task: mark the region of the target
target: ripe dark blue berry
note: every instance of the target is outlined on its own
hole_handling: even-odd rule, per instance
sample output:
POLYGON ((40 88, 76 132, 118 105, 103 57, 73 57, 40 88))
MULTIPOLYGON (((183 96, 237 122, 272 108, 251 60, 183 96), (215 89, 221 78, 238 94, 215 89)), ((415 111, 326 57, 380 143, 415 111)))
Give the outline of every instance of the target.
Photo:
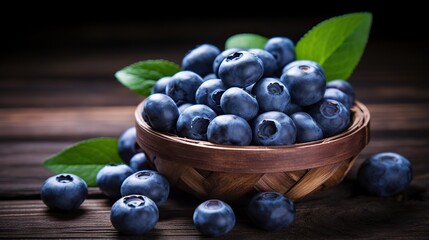
POLYGON ((279 111, 283 112, 289 103, 290 101, 290 95, 288 90, 285 85, 276 78, 263 78, 255 84, 252 90, 255 95, 259 105, 260 112, 279 111))
POLYGON ((183 103, 195 103, 195 94, 198 88, 204 81, 199 75, 194 72, 188 71, 180 71, 172 76, 168 82, 166 88, 166 94, 169 96, 179 105, 183 103))
POLYGON ((179 112, 176 104, 168 95, 162 94, 157 93, 149 96, 144 102, 144 108, 142 114, 143 118, 147 123, 150 127, 157 131, 165 132, 169 132, 173 133, 176 128, 176 123, 179 116, 179 112))
POLYGON ((225 91, 227 88, 222 81, 223 80, 217 79, 210 79, 212 80, 208 80, 201 84, 199 88, 197 89, 195 98, 197 104, 204 104, 208 106, 218 114, 222 114, 223 112, 220 105, 220 100, 222 95, 225 91))
POLYGON ((354 90, 352 86, 348 81, 344 80, 336 79, 338 80, 334 80, 330 81, 326 84, 326 88, 335 88, 340 90, 346 94, 350 97, 350 101, 352 104, 355 100, 355 95, 354 90))
POLYGON ((280 81, 284 83, 288 89, 291 97, 291 101, 301 106, 308 106, 313 104, 321 100, 325 92, 326 83, 324 74, 312 65, 308 64, 297 64, 292 67, 282 74, 280 81))
POLYGON ((148 197, 155 202, 157 206, 162 205, 167 199, 169 195, 170 189, 169 183, 166 178, 157 172, 150 170, 143 170, 133 174, 126 178, 122 184, 121 189, 121 195, 124 196, 135 194, 143 195, 148 197))
POLYGON ((295 219, 295 210, 294 203, 290 200, 279 193, 275 192, 262 192, 255 195, 251 200, 248 205, 247 210, 247 214, 252 223, 256 226, 262 229, 270 231, 284 229, 288 227, 295 219))
POLYGON ((265 45, 264 49, 269 52, 273 55, 277 62, 278 69, 282 69, 285 65, 295 60, 295 48, 294 44, 289 38, 283 37, 273 37, 268 40, 265 45))
POLYGON ((109 164, 100 169, 96 176, 96 181, 97 185, 104 195, 108 197, 113 199, 117 199, 121 197, 120 189, 123 182, 127 177, 134 173, 134 172, 128 165, 124 164, 109 164))
POLYGON ((156 82, 154 86, 152 87, 151 94, 158 93, 166 94, 165 90, 169 80, 172 78, 170 77, 163 77, 156 81, 156 82))
POLYGON ((209 44, 202 44, 193 49, 187 53, 184 57, 182 61, 182 69, 192 71, 203 77, 208 74, 213 72, 213 62, 218 55, 220 54, 220 50, 216 46, 209 44))
POLYGON ((276 59, 274 57, 271 53, 267 51, 262 49, 252 48, 253 49, 249 49, 248 51, 256 56, 261 60, 263 64, 264 72, 263 77, 271 77, 275 76, 276 73, 278 68, 276 59))
POLYGON ((225 58, 229 55, 238 51, 242 50, 243 49, 235 48, 230 48, 225 50, 218 55, 213 62, 213 73, 217 76, 219 76, 218 72, 219 68, 220 65, 225 58))
POLYGON ((235 225, 235 215, 231 207, 226 203, 220 200, 212 199, 214 200, 208 200, 200 204, 195 210, 193 216, 193 221, 198 231, 204 235, 214 237, 222 236, 228 233, 232 230, 235 225))
POLYGON ((251 53, 247 51, 238 51, 227 56, 222 62, 219 68, 218 74, 226 86, 231 87, 237 87, 244 88, 258 81, 262 76, 264 72, 263 65, 261 60, 251 53))
POLYGON ((73 174, 66 173, 62 173, 48 178, 43 184, 41 188, 41 197, 43 201, 48 207, 52 209, 67 210, 73 210, 79 208, 86 198, 88 193, 88 189, 87 185, 84 180, 77 176, 73 174))
POLYGON ((297 129, 297 135, 296 142, 300 143, 313 141, 322 139, 323 137, 323 132, 319 125, 317 123, 308 113, 302 112, 297 112, 293 114, 292 113, 291 118, 294 122, 297 129))
POLYGON ((259 109, 259 105, 255 97, 251 95, 243 89, 235 87, 232 87, 225 91, 225 92, 222 96, 220 103, 222 109, 225 114, 233 114, 241 117, 248 121, 254 118, 258 113, 259 109))
POLYGON ((314 61, 308 60, 295 60, 297 61, 293 61, 283 67, 282 71, 282 75, 284 73, 291 68, 296 66, 303 65, 308 65, 313 66, 316 70, 320 71, 325 76, 324 71, 321 65, 314 61))
POLYGON ((136 141, 136 129, 135 127, 131 127, 122 132, 118 139, 118 151, 120 156, 125 163, 128 163, 130 160, 136 153, 141 152, 141 148, 139 146, 136 141))
POLYGON ((411 163, 403 156, 394 152, 383 152, 372 155, 366 159, 359 168, 358 175, 358 181, 361 187, 369 193, 377 196, 386 197, 395 195, 405 191, 411 182, 413 177, 411 163))
POLYGON ((268 146, 269 145, 286 145, 295 143, 296 139, 296 127, 294 123, 291 118, 282 112, 270 111, 271 112, 266 112, 259 115, 253 120, 253 139, 255 144, 268 146))
POLYGON ((207 137, 210 142, 218 144, 235 145, 240 145, 242 146, 251 144, 252 138, 252 130, 250 126, 246 120, 238 116, 230 114, 227 114, 218 116, 212 120, 208 127, 207 137))
POLYGON ((181 113, 187 108, 195 104, 189 103, 182 103, 184 104, 180 104, 178 107, 179 114, 181 113))
POLYGON ((341 103, 335 100, 327 99, 322 99, 321 101, 313 105, 309 108, 308 112, 319 125, 323 131, 324 137, 328 137, 333 136, 342 132, 348 127, 350 120, 350 111, 341 103))
POLYGON ((332 99, 342 103, 347 109, 350 109, 352 106, 353 102, 351 102, 351 97, 340 90, 336 88, 327 88, 325 92, 324 97, 326 99, 332 99))
POLYGON ((191 106, 184 110, 180 115, 177 122, 177 133, 179 136, 197 140, 207 140, 207 129, 209 124, 217 115, 212 109, 205 105, 201 104, 197 104, 192 106, 191 106))
POLYGON ((114 228, 118 231, 124 234, 131 235, 142 235, 148 232, 154 228, 158 221, 159 217, 159 211, 157 205, 149 198, 145 196, 141 195, 129 195, 121 198, 114 203, 111 209, 110 216, 110 220, 114 228))
POLYGON ((135 172, 143 170, 152 170, 152 165, 150 164, 148 156, 143 152, 142 152, 135 154, 131 159, 129 163, 130 168, 135 172))

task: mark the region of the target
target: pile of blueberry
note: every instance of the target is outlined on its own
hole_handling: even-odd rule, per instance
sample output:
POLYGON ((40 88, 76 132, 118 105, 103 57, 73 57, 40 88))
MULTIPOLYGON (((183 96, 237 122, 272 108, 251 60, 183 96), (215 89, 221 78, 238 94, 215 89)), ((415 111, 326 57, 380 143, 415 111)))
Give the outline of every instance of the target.
POLYGON ((354 101, 354 91, 350 83, 344 80, 336 80, 326 83, 324 71, 317 62, 306 60, 295 60, 294 42, 285 37, 273 37, 266 42, 265 49, 228 49, 222 52, 215 46, 210 44, 202 44, 191 50, 183 57, 182 70, 170 77, 160 78, 152 89, 152 94, 145 100, 142 117, 156 131, 174 133, 181 137, 198 140, 206 140, 218 144, 245 145, 285 145, 313 141, 332 136, 344 131, 350 123, 350 110, 354 101))
MULTIPOLYGON (((154 130, 176 134, 182 137, 199 140, 206 140, 219 144, 246 145, 282 145, 313 141, 338 134, 348 127, 350 120, 350 109, 354 101, 354 92, 352 86, 344 80, 336 80, 326 83, 324 72, 318 63, 306 60, 295 61, 294 45, 287 37, 273 37, 267 42, 264 49, 229 49, 222 52, 215 46, 208 44, 201 45, 190 51, 183 59, 182 66, 183 70, 170 77, 161 78, 152 89, 152 93, 144 102, 143 118, 154 130)), ((170 192, 170 184, 165 177, 153 169, 146 155, 136 143, 136 129, 132 127, 122 133, 118 140, 118 152, 125 163, 106 165, 97 173, 96 182, 102 193, 109 198, 116 200, 110 210, 110 219, 113 227, 123 234, 142 235, 153 229, 159 220, 159 207, 168 199, 170 192)), ((410 162, 404 157, 394 152, 383 152, 371 156, 359 167, 358 180, 361 187, 369 193, 379 196, 392 196, 405 190, 411 182, 412 174, 410 162)), ((247 217, 256 227, 270 231, 287 228, 295 219, 295 207, 293 202, 280 193, 272 192, 259 192, 249 202, 246 209, 247 217)), ((60 210, 73 210, 79 208, 86 198, 88 193, 87 183, 74 174, 62 173, 47 179, 43 184, 41 190, 41 198, 49 208, 60 210)), ((227 203, 217 199, 210 199, 196 206, 193 216, 193 221, 197 230, 208 236, 223 236, 232 230, 236 221, 234 211, 227 203)))

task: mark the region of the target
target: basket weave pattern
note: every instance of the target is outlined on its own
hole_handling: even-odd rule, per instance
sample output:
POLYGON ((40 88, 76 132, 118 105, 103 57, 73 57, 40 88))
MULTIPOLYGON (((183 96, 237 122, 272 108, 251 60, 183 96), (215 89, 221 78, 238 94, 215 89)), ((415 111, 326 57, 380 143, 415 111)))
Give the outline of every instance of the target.
POLYGON ((240 202, 250 197, 258 191, 272 191, 279 192, 294 200, 300 199, 316 191, 333 186, 341 182, 352 166, 361 151, 369 142, 369 112, 365 105, 356 101, 352 109, 352 120, 348 130, 338 135, 313 142, 283 146, 230 146, 213 144, 205 141, 198 141, 182 138, 175 135, 160 133, 153 130, 145 123, 141 116, 143 104, 139 105, 135 112, 137 135, 137 142, 147 154, 153 164, 160 173, 167 177, 171 185, 188 192, 202 199, 215 198, 230 201, 240 202))

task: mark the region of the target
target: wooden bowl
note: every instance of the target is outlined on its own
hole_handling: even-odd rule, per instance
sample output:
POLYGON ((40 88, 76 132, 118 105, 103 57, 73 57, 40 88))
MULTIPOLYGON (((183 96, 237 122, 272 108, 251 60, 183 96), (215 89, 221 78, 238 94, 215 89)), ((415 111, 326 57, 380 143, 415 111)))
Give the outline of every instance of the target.
POLYGON ((167 178, 172 186, 193 194, 202 199, 217 198, 225 201, 242 202, 250 197, 258 191, 272 191, 279 192, 294 200, 300 199, 314 192, 340 183, 352 166, 360 152, 369 143, 369 128, 370 114, 365 105, 356 101, 351 110, 351 123, 348 129, 344 132, 335 136, 312 142, 283 146, 236 146, 213 144, 206 141, 200 141, 183 138, 176 135, 157 132, 151 129, 142 117, 143 103, 139 104, 135 111, 137 141, 141 148, 146 152, 156 169, 167 178))

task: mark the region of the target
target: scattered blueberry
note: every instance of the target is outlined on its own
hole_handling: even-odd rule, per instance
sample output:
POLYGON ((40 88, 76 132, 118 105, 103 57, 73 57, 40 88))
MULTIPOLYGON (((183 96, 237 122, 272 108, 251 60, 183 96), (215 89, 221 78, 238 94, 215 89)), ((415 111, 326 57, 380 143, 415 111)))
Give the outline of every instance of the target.
POLYGON ((303 110, 303 108, 297 104, 293 103, 294 102, 289 102, 289 103, 283 111, 283 112, 289 116, 293 114, 294 113, 298 112, 302 112, 303 110))
POLYGON ((222 95, 220 103, 222 109, 225 114, 233 114, 241 117, 248 121, 252 119, 258 114, 259 108, 258 102, 255 97, 251 95, 243 89, 235 87, 231 87, 222 95))
POLYGON ((258 57, 258 58, 262 60, 264 71, 263 77, 271 77, 275 76, 278 67, 277 66, 277 62, 273 55, 269 52, 265 50, 261 49, 253 48, 252 49, 248 49, 248 51, 258 57))
POLYGON ((291 118, 294 122, 297 129, 297 133, 296 142, 300 143, 313 141, 322 139, 323 138, 323 134, 322 130, 315 120, 307 113, 305 112, 297 112, 293 114, 292 113, 291 118))
POLYGON ((369 193, 377 196, 386 197, 395 195, 405 191, 411 182, 413 177, 411 163, 403 156, 394 152, 382 152, 372 155, 366 159, 359 168, 357 178, 361 187, 369 193))
POLYGON ((324 74, 312 65, 308 64, 297 64, 292 67, 282 74, 280 81, 285 84, 289 91, 291 97, 291 101, 301 106, 308 106, 313 104, 321 100, 325 92, 326 83, 324 74))
POLYGON ((294 123, 291 118, 282 112, 270 111, 271 112, 266 112, 259 115, 253 120, 253 139, 255 144, 268 146, 271 145, 286 145, 295 143, 296 139, 296 127, 294 123))
POLYGON ((202 78, 197 74, 193 72, 189 71, 180 71, 172 76, 166 87, 166 94, 169 96, 179 105, 183 103, 195 103, 195 94, 199 86, 204 82, 202 78))
POLYGON ((124 164, 107 164, 101 169, 99 171, 96 176, 96 181, 97 185, 104 195, 108 197, 113 199, 117 199, 121 197, 121 193, 120 191, 121 185, 125 179, 129 176, 135 172, 128 165, 124 164))
POLYGON ((230 114, 226 114, 224 115, 220 115, 213 119, 210 123, 208 127, 207 137, 210 142, 218 144, 235 145, 240 145, 242 146, 251 144, 252 138, 252 130, 250 126, 246 120, 238 116, 230 114))
POLYGON ((247 208, 247 214, 252 223, 253 223, 258 227, 265 230, 271 231, 283 229, 287 228, 295 219, 295 209, 294 204, 292 201, 281 194, 276 192, 260 192, 253 197, 250 201, 247 208))
POLYGON ((88 193, 88 189, 87 185, 84 180, 77 176, 73 174, 66 173, 62 173, 48 178, 43 184, 41 188, 41 197, 46 206, 52 209, 67 210, 73 210, 79 208, 86 198, 88 193))
POLYGON ((180 115, 177 122, 177 133, 179 136, 197 140, 207 140, 207 128, 210 122, 217 116, 215 112, 209 107, 205 105, 201 104, 196 104, 189 107, 184 110, 180 115))
POLYGON ((140 194, 148 197, 154 201, 158 207, 164 203, 167 199, 169 195, 170 187, 168 182, 166 178, 157 172, 150 170, 143 170, 133 174, 126 178, 122 184, 121 189, 121 195, 125 196, 133 194, 140 194))
POLYGON ((165 90, 169 80, 172 78, 170 77, 163 77, 156 81, 156 82, 154 86, 152 87, 151 94, 157 93, 161 93, 165 94, 166 92, 165 90))
POLYGON ((258 81, 262 76, 264 72, 262 61, 257 57, 251 53, 247 51, 238 51, 227 56, 222 62, 219 68, 218 74, 226 86, 231 87, 237 87, 244 88, 258 81))
POLYGON ((131 159, 129 163, 130 168, 135 172, 143 170, 152 170, 152 165, 150 164, 148 156, 143 152, 142 152, 135 154, 131 159))
POLYGON ((255 84, 252 90, 255 95, 259 105, 260 112, 277 111, 282 111, 286 108, 290 101, 290 95, 288 90, 285 85, 276 78, 263 78, 255 84))
POLYGON ((135 127, 131 127, 122 132, 118 139, 118 151, 121 158, 125 163, 129 163, 129 162, 133 155, 134 155, 139 152, 141 152, 141 148, 139 146, 136 141, 136 129, 135 127))
POLYGON ((295 48, 294 44, 289 38, 283 37, 273 37, 268 40, 265 45, 264 49, 272 54, 276 60, 278 69, 282 69, 285 65, 295 60, 295 48))
POLYGON ((335 100, 327 99, 322 99, 321 101, 313 105, 309 108, 308 112, 319 125, 323 131, 324 137, 328 137, 333 136, 342 132, 348 127, 350 120, 350 111, 341 103, 335 100))
POLYGON ((202 44, 193 49, 187 53, 184 57, 182 61, 182 69, 192 71, 201 76, 204 76, 212 72, 213 68, 213 62, 218 55, 220 54, 220 50, 216 46, 209 44, 202 44))
POLYGON ((326 88, 335 88, 340 90, 346 94, 350 97, 350 102, 353 103, 354 103, 355 99, 355 95, 354 90, 352 86, 348 81, 344 80, 336 79, 338 80, 334 80, 330 81, 326 84, 326 88))
POLYGON ((195 210, 193 216, 193 221, 198 231, 204 235, 213 237, 217 237, 222 236, 230 232, 234 228, 236 220, 235 215, 231 207, 226 203, 220 200, 212 199, 214 200, 208 200, 200 204, 195 210))
POLYGON ((174 133, 176 127, 176 123, 179 116, 179 112, 176 104, 168 95, 158 93, 148 96, 144 102, 144 108, 142 114, 143 118, 148 124, 152 128, 157 131, 174 133))
POLYGON ((347 109, 350 109, 352 106, 353 102, 351 102, 351 97, 340 90, 336 88, 327 88, 325 92, 324 97, 326 99, 332 99, 342 103, 347 109))
POLYGON ((213 79, 205 81, 203 84, 202 83, 199 87, 196 92, 195 99, 196 99, 196 103, 200 104, 204 104, 208 106, 218 114, 222 114, 223 112, 220 105, 220 100, 222 95, 225 91, 227 88, 224 84, 221 79, 213 79))
POLYGON ((131 235, 142 235, 148 232, 154 228, 158 221, 159 217, 159 211, 157 205, 149 198, 145 196, 141 195, 129 195, 121 198, 114 203, 111 209, 110 216, 110 220, 114 228, 118 231, 124 234, 131 235))
POLYGON ((213 62, 213 73, 217 76, 219 76, 218 71, 219 71, 219 67, 223 60, 229 55, 238 51, 242 50, 243 49, 235 48, 230 48, 225 50, 218 55, 213 62))

